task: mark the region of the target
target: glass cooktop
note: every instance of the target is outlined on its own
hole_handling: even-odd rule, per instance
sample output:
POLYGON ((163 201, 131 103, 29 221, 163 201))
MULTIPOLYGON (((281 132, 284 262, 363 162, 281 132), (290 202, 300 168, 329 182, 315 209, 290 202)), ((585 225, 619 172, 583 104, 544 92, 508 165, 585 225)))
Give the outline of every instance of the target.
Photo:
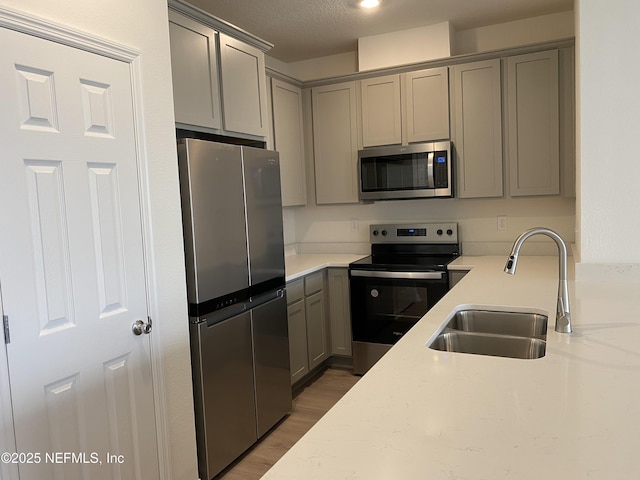
POLYGON ((457 257, 453 255, 408 255, 384 254, 382 255, 372 255, 357 261, 350 264, 350 269, 373 270, 406 271, 421 271, 434 270, 441 271, 446 270, 447 265, 457 257))

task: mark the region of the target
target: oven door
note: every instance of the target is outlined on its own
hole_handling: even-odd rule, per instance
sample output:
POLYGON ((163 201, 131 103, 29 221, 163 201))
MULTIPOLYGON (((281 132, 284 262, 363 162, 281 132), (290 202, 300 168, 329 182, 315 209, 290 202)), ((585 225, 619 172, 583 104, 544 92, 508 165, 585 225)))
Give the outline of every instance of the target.
POLYGON ((448 292, 448 277, 444 271, 408 272, 357 270, 352 269, 350 273, 350 281, 352 336, 354 342, 360 342, 393 345, 438 301, 448 292))

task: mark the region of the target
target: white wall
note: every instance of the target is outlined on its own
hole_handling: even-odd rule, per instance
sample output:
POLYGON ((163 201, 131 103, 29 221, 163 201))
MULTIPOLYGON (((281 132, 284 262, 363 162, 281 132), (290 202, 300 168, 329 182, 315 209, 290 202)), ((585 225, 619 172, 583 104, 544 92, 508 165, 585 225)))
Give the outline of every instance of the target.
POLYGON ((149 196, 148 203, 152 208, 147 214, 152 231, 150 237, 146 238, 152 253, 150 279, 153 286, 151 312, 154 323, 154 345, 160 344, 164 368, 164 379, 168 393, 167 406, 169 459, 161 458, 161 462, 170 463, 169 477, 173 480, 193 480, 197 478, 197 468, 188 336, 188 326, 179 193, 176 154, 169 49, 167 3, 163 0, 112 0, 105 2, 78 0, 53 1, 31 0, 0 0, 0 4, 19 10, 141 50, 141 79, 145 127, 142 133, 147 154, 149 196))
MULTIPOLYGON (((464 255, 485 254, 507 255, 516 237, 523 231, 531 227, 546 226, 555 230, 568 242, 574 242, 575 203, 574 198, 542 197, 538 198, 490 199, 433 199, 386 201, 367 204, 309 206, 305 208, 286 209, 296 211, 295 228, 298 253, 312 253, 325 251, 367 253, 369 248, 369 225, 377 223, 449 221, 457 221, 464 255), (497 231, 497 215, 507 215, 508 230, 497 231)), ((523 253, 538 254, 556 254, 556 245, 541 237, 532 242, 523 253)))
POLYGON ((452 53, 451 41, 454 34, 450 21, 401 31, 358 38, 358 65, 359 71, 373 70, 451 57, 452 53))
POLYGON ((578 190, 577 225, 579 233, 579 252, 583 268, 590 264, 625 263, 640 264, 640 190, 637 183, 640 178, 640 147, 637 141, 639 129, 640 95, 638 84, 640 65, 638 61, 638 28, 640 24, 640 3, 636 0, 615 0, 608 2, 593 0, 576 0, 577 80, 578 89, 577 114, 577 145, 579 153, 577 186, 578 190))
POLYGON ((335 77, 351 74, 357 72, 358 66, 358 56, 356 51, 344 53, 284 64, 281 62, 274 61, 266 55, 266 64, 283 73, 293 78, 302 82, 335 77), (282 68, 283 64, 285 68, 279 70, 278 67, 282 68))
MULTIPOLYGON (((530 18, 528 19, 455 32, 452 25, 451 47, 453 55, 477 53, 570 38, 574 36, 574 15, 572 11, 530 18)), ((266 60, 267 65, 280 72, 302 82, 348 75, 358 72, 358 51, 294 62, 286 64, 271 58, 267 55, 266 60)))
POLYGON ((455 38, 455 55, 483 52, 568 38, 574 37, 574 13, 570 11, 529 18, 517 21, 458 31, 455 38))

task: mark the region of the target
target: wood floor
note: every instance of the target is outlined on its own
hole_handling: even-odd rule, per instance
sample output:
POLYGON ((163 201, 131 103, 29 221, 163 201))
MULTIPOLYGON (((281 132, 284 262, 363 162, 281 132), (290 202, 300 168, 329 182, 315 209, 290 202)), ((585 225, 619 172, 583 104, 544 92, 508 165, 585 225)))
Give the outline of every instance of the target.
POLYGON ((258 480, 281 457, 357 382, 360 377, 352 375, 350 371, 341 369, 329 368, 317 380, 307 387, 293 399, 292 413, 268 435, 264 438, 238 461, 216 478, 220 480, 258 480))

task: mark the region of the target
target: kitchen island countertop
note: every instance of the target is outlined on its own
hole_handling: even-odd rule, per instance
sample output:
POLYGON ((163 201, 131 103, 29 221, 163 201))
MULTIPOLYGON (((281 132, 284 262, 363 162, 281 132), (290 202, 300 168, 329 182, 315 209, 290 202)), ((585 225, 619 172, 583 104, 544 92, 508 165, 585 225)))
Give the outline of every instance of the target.
POLYGON ((577 282, 569 281, 573 334, 554 332, 558 267, 557 257, 521 256, 516 276, 503 274, 505 257, 461 257, 456 260, 451 269, 472 270, 392 348, 265 476, 265 480, 307 479, 395 479, 519 479, 640 479, 640 289, 638 284, 577 282), (535 361, 435 351, 426 346, 439 332, 452 312, 464 305, 545 313, 549 316, 546 355, 535 361))

